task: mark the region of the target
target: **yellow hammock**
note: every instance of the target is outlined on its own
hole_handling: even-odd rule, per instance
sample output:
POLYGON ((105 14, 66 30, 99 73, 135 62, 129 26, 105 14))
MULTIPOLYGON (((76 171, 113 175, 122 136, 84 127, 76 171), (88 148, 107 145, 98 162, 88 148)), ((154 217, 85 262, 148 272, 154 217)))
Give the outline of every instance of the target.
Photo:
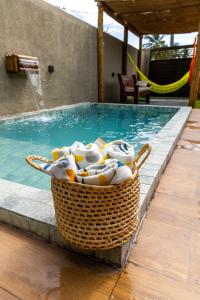
POLYGON ((162 94, 174 92, 181 88, 182 87, 188 82, 189 78, 189 71, 179 80, 173 83, 166 85, 159 85, 153 82, 146 77, 140 70, 137 66, 135 62, 129 53, 128 52, 128 56, 134 68, 138 73, 139 74, 141 79, 148 82, 151 86, 151 91, 157 93, 164 93, 162 94))

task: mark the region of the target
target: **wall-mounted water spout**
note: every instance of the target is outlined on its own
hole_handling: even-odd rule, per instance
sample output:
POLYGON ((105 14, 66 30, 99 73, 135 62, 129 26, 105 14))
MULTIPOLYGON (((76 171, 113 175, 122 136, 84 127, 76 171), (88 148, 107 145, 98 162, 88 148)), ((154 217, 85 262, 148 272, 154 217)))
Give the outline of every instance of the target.
POLYGON ((22 74, 29 72, 36 74, 39 72, 39 62, 37 57, 33 57, 29 56, 14 54, 9 54, 11 55, 6 55, 6 68, 7 72, 11 73, 15 73, 22 74))
POLYGON ((38 58, 36 57, 21 55, 13 54, 9 54, 11 55, 6 55, 6 69, 8 73, 23 74, 25 74, 27 79, 29 79, 31 87, 33 93, 34 101, 35 104, 37 109, 44 108, 44 103, 42 98, 43 94, 40 75, 39 62, 38 58))

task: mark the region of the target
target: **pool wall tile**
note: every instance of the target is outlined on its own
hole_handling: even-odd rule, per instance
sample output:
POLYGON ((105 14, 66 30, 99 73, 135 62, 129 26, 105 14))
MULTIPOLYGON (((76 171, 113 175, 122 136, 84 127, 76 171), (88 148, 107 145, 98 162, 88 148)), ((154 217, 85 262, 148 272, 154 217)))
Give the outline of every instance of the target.
POLYGON ((38 111, 27 112, 20 114, 10 116, 0 117, 0 123, 3 123, 8 124, 18 120, 26 120, 35 116, 40 115, 51 113, 51 115, 53 114, 57 114, 66 110, 73 108, 84 106, 91 106, 93 105, 89 102, 84 102, 86 103, 80 103, 74 104, 58 107, 57 108, 45 109, 38 111))

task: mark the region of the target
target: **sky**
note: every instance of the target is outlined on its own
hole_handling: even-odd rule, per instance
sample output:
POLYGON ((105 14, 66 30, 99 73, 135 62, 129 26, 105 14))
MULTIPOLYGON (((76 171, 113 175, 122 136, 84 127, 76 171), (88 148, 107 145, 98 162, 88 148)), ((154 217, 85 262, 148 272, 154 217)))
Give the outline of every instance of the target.
MULTIPOLYGON (((64 9, 67 13, 71 14, 96 27, 97 27, 97 17, 98 13, 97 9, 97 5, 94 0, 43 0, 53 5, 57 6, 64 9)), ((116 22, 111 18, 105 14, 104 17, 104 31, 112 35, 121 40, 123 40, 123 26, 116 22)), ((186 45, 193 44, 195 38, 198 33, 193 33, 189 34, 183 34, 175 35, 175 43, 179 43, 181 45, 186 45)), ((137 48, 139 45, 139 41, 137 37, 133 34, 129 32, 129 44, 137 48)), ((170 39, 169 35, 166 35, 165 38, 166 43, 169 45, 169 41, 170 39)))

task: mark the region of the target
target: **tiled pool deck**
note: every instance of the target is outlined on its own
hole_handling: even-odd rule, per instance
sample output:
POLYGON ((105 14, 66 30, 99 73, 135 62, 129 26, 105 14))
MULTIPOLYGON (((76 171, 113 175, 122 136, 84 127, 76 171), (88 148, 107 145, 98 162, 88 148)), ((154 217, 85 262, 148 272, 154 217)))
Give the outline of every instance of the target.
MULTIPOLYGON (((63 242, 57 230, 55 221, 52 197, 50 192, 0 179, 0 219, 1 221, 36 234, 37 235, 46 240, 64 247, 71 248, 63 242)), ((139 215, 141 223, 146 210, 162 174, 176 146, 178 140, 191 112, 191 108, 186 107, 182 107, 156 136, 150 143, 152 146, 152 151, 144 166, 140 169, 141 183, 140 211, 139 215)), ((119 247, 110 251, 85 252, 84 254, 90 255, 106 262, 119 265, 123 265, 127 258, 130 250, 130 246, 134 241, 136 237, 133 237, 129 242, 122 247, 119 247)), ((10 122, 12 118, 5 118, 4 122, 10 122)), ((79 252, 81 250, 75 249, 72 250, 79 252)), ((32 116, 33 114, 29 112, 28 116, 32 116)), ((65 107, 61 109, 66 109, 65 107)))

